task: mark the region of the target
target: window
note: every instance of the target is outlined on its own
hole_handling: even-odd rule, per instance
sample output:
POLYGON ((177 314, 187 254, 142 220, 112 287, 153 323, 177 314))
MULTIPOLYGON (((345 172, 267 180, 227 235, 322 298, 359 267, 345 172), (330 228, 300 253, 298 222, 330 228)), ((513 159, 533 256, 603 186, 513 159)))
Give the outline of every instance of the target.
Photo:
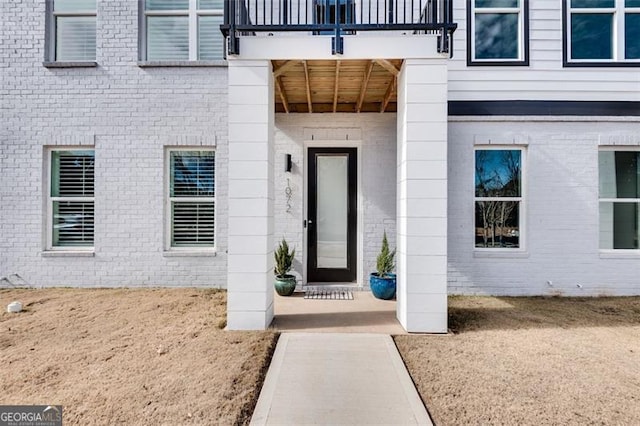
POLYGON ((200 151, 176 149, 169 151, 168 159, 169 163, 168 195, 169 199, 167 216, 169 220, 169 248, 200 247, 214 247, 215 203, 215 155, 213 150, 204 150, 200 151))
POLYGON ((602 150, 599 153, 599 204, 600 226, 600 249, 640 249, 640 151, 624 151, 602 150))
POLYGON ((640 0, 567 0, 568 9, 566 26, 569 30, 568 41, 565 34, 565 54, 570 62, 589 63, 615 62, 640 64, 640 0))
POLYGON ((149 61, 162 60, 184 61, 189 60, 223 60, 223 37, 220 30, 220 26, 223 22, 223 0, 145 0, 144 19, 141 26, 144 32, 144 51, 142 58, 149 61))
POLYGON ((52 0, 47 3, 48 13, 48 54, 47 60, 62 62, 91 62, 96 60, 96 0, 52 0))
POLYGON ((93 150, 51 150, 50 155, 50 184, 48 202, 48 249, 85 249, 92 248, 94 244, 94 174, 95 162, 93 150))
POLYGON ((468 7, 468 61, 469 65, 480 64, 528 65, 528 0, 471 0, 468 7))
POLYGON ((475 247, 493 249, 515 249, 522 248, 522 239, 523 197, 522 178, 523 150, 502 148, 496 149, 483 148, 475 150, 475 247))

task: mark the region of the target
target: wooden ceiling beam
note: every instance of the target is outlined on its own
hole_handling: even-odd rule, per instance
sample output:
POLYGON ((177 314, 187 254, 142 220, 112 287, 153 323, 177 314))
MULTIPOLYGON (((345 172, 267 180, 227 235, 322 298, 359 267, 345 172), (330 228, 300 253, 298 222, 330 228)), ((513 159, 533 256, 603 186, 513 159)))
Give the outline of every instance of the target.
POLYGON ((369 81, 371 76, 371 72, 375 61, 370 61, 367 65, 367 67, 364 74, 360 93, 357 105, 356 112, 359 113, 361 112, 362 106, 366 92, 369 81))
POLYGON ((276 78, 280 76, 286 72, 288 70, 299 64, 300 61, 292 60, 286 62, 277 68, 274 69, 273 74, 276 78))
POLYGON ((275 82, 284 108, 286 113, 289 113, 289 105, 282 81, 281 78, 283 77, 279 76, 275 78, 275 82))
POLYGON ((397 83, 397 77, 392 75, 392 79, 388 87, 381 105, 380 111, 381 113, 385 112, 386 109, 388 105, 395 90, 395 87, 397 83))
POLYGON ((341 62, 342 61, 338 60, 336 61, 335 74, 334 92, 333 105, 333 112, 335 113, 337 110, 338 95, 339 83, 339 75, 341 62))
POLYGON ((387 60, 383 59, 376 59, 375 62, 383 68, 388 71, 395 77, 397 77, 399 73, 399 71, 392 63, 387 60))
MULTIPOLYGON (((314 113, 333 113, 333 105, 331 101, 327 103, 314 103, 314 113)), ((306 113, 308 109, 308 106, 306 102, 298 103, 294 103, 290 101, 289 105, 290 113, 306 113)), ((364 102, 362 106, 362 112, 380 113, 380 101, 375 102, 364 102)), ((352 103, 338 103, 337 109, 336 113, 355 113, 355 109, 356 105, 352 103)), ((396 106, 395 101, 391 100, 385 112, 391 112, 396 110, 396 106)), ((285 112, 282 105, 279 101, 276 105, 276 112, 283 113, 285 112)))
POLYGON ((303 62, 302 60, 305 76, 305 82, 307 98, 308 108, 308 112, 311 113, 313 112, 313 106, 311 97, 310 82, 309 76, 308 65, 306 60, 304 60, 303 62))

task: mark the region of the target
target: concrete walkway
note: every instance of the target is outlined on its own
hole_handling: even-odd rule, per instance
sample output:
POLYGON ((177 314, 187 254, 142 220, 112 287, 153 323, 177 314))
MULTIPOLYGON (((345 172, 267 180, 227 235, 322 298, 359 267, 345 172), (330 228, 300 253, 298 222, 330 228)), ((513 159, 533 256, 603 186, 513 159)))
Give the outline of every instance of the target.
POLYGON ((280 337, 251 421, 251 425, 294 425, 315 424, 338 425, 432 425, 431 421, 390 336, 381 334, 295 333, 283 333, 280 337))

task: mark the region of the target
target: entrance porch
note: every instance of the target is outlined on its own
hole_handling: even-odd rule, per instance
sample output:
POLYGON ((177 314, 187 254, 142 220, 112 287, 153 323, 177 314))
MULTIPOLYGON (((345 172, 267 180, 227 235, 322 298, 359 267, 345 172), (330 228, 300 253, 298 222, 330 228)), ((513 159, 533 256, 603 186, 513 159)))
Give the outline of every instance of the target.
MULTIPOLYGON (((330 36, 241 37, 241 54, 229 57, 229 209, 228 250, 228 329, 263 329, 270 325, 274 317, 273 254, 275 245, 284 237, 296 247, 295 271, 302 286, 310 281, 310 265, 317 265, 319 251, 312 234, 316 219, 310 206, 321 198, 309 182, 330 179, 329 188, 335 188, 335 172, 322 177, 310 172, 317 164, 317 152, 357 157, 356 166, 348 168, 349 184, 357 187, 345 211, 358 217, 350 227, 356 233, 345 263, 354 268, 353 285, 366 288, 385 229, 393 246, 397 247, 397 288, 396 317, 406 331, 445 333, 447 328, 447 55, 439 51, 437 34, 344 35, 341 55, 333 55, 330 36), (290 154, 293 167, 285 168, 290 154)), ((321 273, 321 281, 331 281, 321 273)))
POLYGON ((272 326, 280 331, 289 332, 378 333, 394 335, 407 333, 398 321, 396 315, 396 302, 375 299, 369 291, 353 291, 353 300, 314 300, 304 299, 303 293, 297 292, 292 297, 283 297, 276 295, 274 300, 275 316, 272 326))

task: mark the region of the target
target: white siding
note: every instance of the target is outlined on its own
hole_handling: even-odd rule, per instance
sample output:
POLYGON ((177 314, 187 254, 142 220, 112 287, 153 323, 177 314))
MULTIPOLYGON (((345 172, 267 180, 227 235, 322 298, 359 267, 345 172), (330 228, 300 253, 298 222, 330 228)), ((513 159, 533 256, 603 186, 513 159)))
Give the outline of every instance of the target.
POLYGON ((456 0, 453 20, 459 24, 454 36, 454 57, 449 63, 449 100, 553 100, 604 101, 640 101, 640 67, 620 68, 563 68, 562 53, 562 0, 530 0, 530 66, 467 66, 467 1, 456 0))

